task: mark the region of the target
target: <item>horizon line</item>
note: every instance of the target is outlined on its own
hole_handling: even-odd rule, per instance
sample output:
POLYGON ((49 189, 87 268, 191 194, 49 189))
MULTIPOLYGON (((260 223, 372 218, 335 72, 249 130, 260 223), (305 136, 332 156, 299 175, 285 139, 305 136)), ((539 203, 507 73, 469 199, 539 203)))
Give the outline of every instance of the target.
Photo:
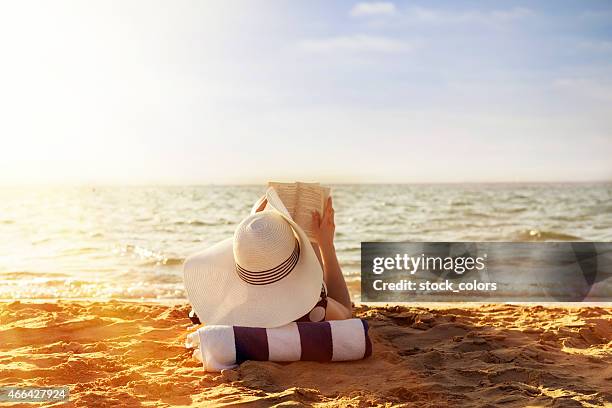
MULTIPOLYGON (((267 182, 255 182, 239 183, 235 182, 221 183, 216 183, 212 182, 206 183, 135 183, 75 182, 61 183, 54 182, 50 183, 11 183, 4 184, 0 183, 0 188, 14 188, 25 187, 29 188, 62 187, 85 187, 89 188, 104 187, 178 187, 229 186, 241 187, 263 186, 267 185, 267 182)), ((547 180, 533 181, 423 181, 401 182, 378 182, 374 181, 356 182, 320 182, 320 184, 325 185, 352 186, 357 185, 532 185, 555 184, 612 184, 612 179, 601 180, 561 181, 551 181, 547 180)), ((297 182, 296 181, 282 181, 285 182, 297 182)))

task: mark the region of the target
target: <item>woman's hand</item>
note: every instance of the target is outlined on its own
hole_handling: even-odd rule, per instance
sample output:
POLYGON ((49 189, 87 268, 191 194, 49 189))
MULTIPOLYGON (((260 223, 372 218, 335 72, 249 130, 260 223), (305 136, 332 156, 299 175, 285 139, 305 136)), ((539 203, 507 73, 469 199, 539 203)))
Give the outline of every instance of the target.
POLYGON ((334 212, 331 195, 327 201, 322 215, 317 211, 313 211, 312 215, 313 225, 313 231, 316 238, 317 238, 318 244, 321 250, 326 250, 333 249, 333 245, 335 230, 334 212))

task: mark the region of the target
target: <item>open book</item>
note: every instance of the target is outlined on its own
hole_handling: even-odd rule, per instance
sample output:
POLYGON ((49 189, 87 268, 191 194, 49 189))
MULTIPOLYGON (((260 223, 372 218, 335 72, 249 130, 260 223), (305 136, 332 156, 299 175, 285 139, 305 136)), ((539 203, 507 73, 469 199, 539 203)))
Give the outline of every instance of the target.
POLYGON ((313 232, 312 211, 318 211, 322 215, 327 200, 330 194, 330 188, 321 186, 319 183, 307 183, 299 182, 291 183, 269 182, 267 187, 273 187, 277 193, 293 219, 303 230, 312 242, 317 242, 313 232))

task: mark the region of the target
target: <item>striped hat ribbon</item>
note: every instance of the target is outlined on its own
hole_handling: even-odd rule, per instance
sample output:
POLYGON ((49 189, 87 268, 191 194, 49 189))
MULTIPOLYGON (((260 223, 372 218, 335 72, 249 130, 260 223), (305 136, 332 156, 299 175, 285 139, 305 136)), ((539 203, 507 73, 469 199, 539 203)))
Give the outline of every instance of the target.
POLYGON ((250 271, 242 267, 236 263, 236 271, 239 277, 245 282, 254 285, 266 285, 271 284, 280 280, 287 276, 295 267, 299 261, 300 251, 299 241, 296 238, 295 243, 295 248, 288 258, 276 267, 267 270, 259 271, 250 271))

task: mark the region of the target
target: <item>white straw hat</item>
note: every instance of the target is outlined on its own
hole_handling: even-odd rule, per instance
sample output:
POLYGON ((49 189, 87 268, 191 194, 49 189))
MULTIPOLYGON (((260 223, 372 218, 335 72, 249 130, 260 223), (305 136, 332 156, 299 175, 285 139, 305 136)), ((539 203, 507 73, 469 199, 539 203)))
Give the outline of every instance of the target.
POLYGON ((269 188, 265 196, 267 200, 266 208, 260 212, 254 211, 238 225, 233 238, 226 239, 203 251, 187 258, 184 265, 184 282, 188 298, 200 320, 206 324, 220 324, 269 328, 284 325, 301 317, 309 312, 318 301, 323 280, 323 273, 318 259, 306 234, 293 220, 273 188, 269 188))

